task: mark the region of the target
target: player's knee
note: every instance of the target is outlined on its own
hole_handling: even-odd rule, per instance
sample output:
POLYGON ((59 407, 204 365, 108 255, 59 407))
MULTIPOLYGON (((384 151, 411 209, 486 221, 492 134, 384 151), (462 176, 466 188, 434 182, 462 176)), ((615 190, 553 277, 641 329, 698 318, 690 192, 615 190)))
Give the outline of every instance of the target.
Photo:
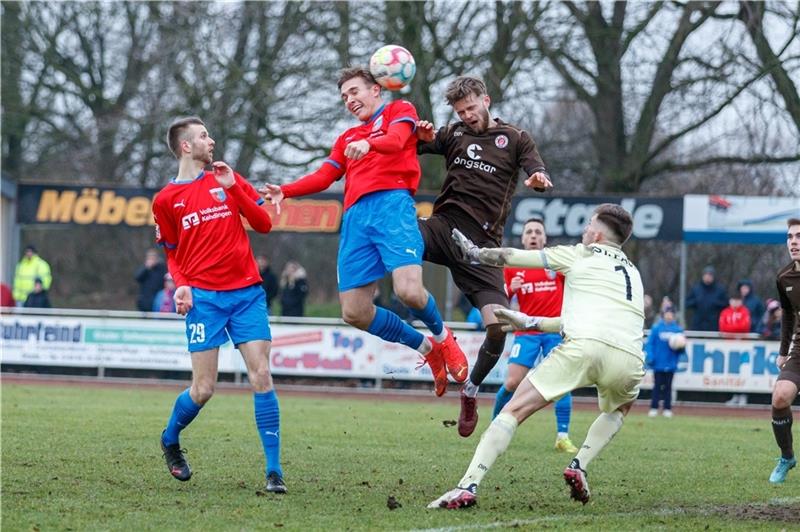
POLYGON ((348 324, 362 330, 367 330, 370 324, 371 318, 368 308, 358 308, 351 306, 342 308, 342 319, 348 324))
POLYGON ((272 389, 273 385, 271 375, 268 368, 264 367, 252 372, 248 375, 253 391, 259 393, 263 393, 272 389))
POLYGON ((513 377, 507 377, 504 384, 504 388, 509 392, 513 393, 517 388, 519 386, 520 380, 513 377))
POLYGON ((772 407, 776 409, 784 409, 791 406, 793 399, 789 394, 781 393, 777 391, 772 396, 772 407))
POLYGON ((498 342, 502 342, 504 347, 506 337, 506 333, 502 329, 502 325, 498 323, 494 323, 486 326, 486 339, 490 342, 494 343, 498 342))
POLYGON ((210 400, 213 395, 215 390, 215 386, 213 382, 196 382, 193 386, 192 398, 197 404, 203 405, 210 400))
POLYGON ((411 308, 420 309, 424 307, 427 303, 428 294, 418 282, 412 281, 403 281, 395 284, 394 289, 395 293, 402 303, 411 308))

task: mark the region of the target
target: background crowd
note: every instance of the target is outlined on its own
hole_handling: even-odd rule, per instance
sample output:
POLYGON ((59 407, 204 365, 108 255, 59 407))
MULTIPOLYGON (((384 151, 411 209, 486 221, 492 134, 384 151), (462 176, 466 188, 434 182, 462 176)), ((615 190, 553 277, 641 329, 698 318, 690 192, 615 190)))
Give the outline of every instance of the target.
MULTIPOLYGON (((724 333, 756 333, 766 340, 780 339, 781 305, 775 298, 761 298, 754 291, 752 281, 742 278, 728 289, 717 280, 715 267, 708 265, 702 271, 701 278, 691 288, 686 298, 687 323, 681 325, 691 331, 716 331, 724 333)), ((271 315, 306 316, 306 301, 309 291, 308 275, 304 267, 296 260, 287 260, 279 276, 273 271, 269 258, 260 254, 256 258, 263 281, 262 285, 267 295, 268 307, 271 315)), ((15 271, 13 289, 4 284, 0 284, 0 306, 10 307, 51 308, 48 292, 52 283, 50 264, 38 255, 35 245, 27 245, 15 271)), ((148 248, 143 262, 135 272, 133 278, 138 285, 137 310, 148 312, 175 312, 173 294, 176 287, 158 250, 148 248)), ((652 296, 645 294, 645 324, 648 329, 657 324, 666 309, 678 310, 672 298, 664 295, 657 305, 652 296)), ((392 293, 387 299, 376 293, 376 304, 394 309, 402 316, 408 316, 392 293)), ((471 305, 465 305, 463 296, 457 306, 464 314, 464 320, 470 322, 471 305)))
MULTIPOLYGON (((262 286, 266 294, 268 309, 271 315, 292 316, 305 316, 305 303, 308 292, 307 274, 304 268, 296 261, 287 261, 279 278, 272 270, 269 259, 263 255, 258 255, 256 259, 263 282, 262 286), (280 312, 272 305, 277 296, 280 303, 280 312)), ((136 270, 134 278, 140 287, 136 303, 138 311, 175 313, 174 295, 176 286, 162 259, 162 254, 154 249, 148 249, 145 254, 144 263, 136 270)))
MULTIPOLYGON (((703 269, 701 278, 691 287, 686 300, 686 309, 691 315, 687 321, 686 328, 693 331, 716 331, 724 333, 758 333, 763 339, 776 340, 780 338, 781 307, 779 301, 770 297, 763 300, 753 291, 753 283, 748 279, 740 279, 732 289, 727 289, 717 281, 715 268, 709 265, 703 269)), ((651 295, 645 295, 646 327, 650 328, 658 322, 659 316, 667 308, 674 308, 674 304, 669 296, 664 296, 657 308, 651 295)))

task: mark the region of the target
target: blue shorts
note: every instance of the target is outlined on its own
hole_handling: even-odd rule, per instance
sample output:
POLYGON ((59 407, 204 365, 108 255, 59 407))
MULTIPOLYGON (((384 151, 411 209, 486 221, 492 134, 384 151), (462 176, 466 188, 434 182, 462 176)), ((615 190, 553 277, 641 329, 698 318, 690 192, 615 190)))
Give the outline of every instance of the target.
POLYGON ((216 291, 197 288, 192 288, 193 307, 186 316, 186 332, 189 352, 195 352, 213 349, 227 343, 229 337, 235 346, 245 342, 257 340, 271 340, 271 335, 266 304, 266 295, 260 284, 249 287, 226 291, 216 291))
POLYGON ((551 350, 561 343, 562 339, 561 335, 556 333, 544 333, 542 334, 529 334, 516 336, 509 357, 508 364, 515 364, 530 368, 537 366, 544 358, 546 358, 551 350))
POLYGON ((337 268, 338 287, 340 292, 360 287, 382 278, 388 273, 400 267, 411 265, 421 265, 424 251, 424 243, 419 229, 415 202, 408 190, 388 190, 375 192, 362 197, 346 211, 343 218, 338 255, 337 268))

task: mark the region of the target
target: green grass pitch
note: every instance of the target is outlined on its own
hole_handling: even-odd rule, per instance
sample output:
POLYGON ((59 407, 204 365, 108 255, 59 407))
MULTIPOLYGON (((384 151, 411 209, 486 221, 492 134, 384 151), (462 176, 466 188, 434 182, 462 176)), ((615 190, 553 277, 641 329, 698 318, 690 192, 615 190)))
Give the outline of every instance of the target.
MULTIPOLYGON (((470 439, 460 439, 454 427, 442 423, 457 418, 457 406, 453 401, 405 402, 285 395, 281 397, 283 465, 289 493, 283 497, 264 493, 263 456, 254 426, 251 395, 219 391, 181 438, 196 476, 182 484, 168 476, 157 441, 178 390, 121 387, 116 389, 3 383, 2 390, 2 530, 357 530, 464 529, 715 530, 786 530, 800 528, 800 470, 792 471, 784 486, 772 486, 766 481, 777 456, 767 415, 762 419, 680 416, 670 420, 633 413, 615 439, 590 467, 589 480, 593 499, 586 507, 572 501, 560 476, 570 457, 553 452, 554 422, 552 410, 541 411, 521 426, 507 451, 481 484, 478 507, 460 511, 426 510, 427 503, 456 486, 490 417, 489 406, 482 405, 480 427, 470 439), (392 510, 386 506, 390 495, 403 506, 392 510)), ((573 412, 572 439, 581 443, 596 411, 573 412)))

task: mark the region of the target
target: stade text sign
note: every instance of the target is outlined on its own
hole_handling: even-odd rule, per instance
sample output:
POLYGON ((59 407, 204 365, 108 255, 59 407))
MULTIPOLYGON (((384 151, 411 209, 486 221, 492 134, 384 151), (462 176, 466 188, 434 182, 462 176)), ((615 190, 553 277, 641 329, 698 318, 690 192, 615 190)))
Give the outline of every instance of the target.
POLYGON ((604 203, 613 203, 620 204, 634 215, 633 238, 645 240, 652 239, 681 241, 683 234, 682 228, 683 218, 683 199, 678 197, 672 198, 655 198, 614 196, 592 197, 562 197, 543 196, 516 198, 512 206, 512 215, 510 221, 506 226, 506 237, 520 237, 524 224, 530 218, 536 217, 544 219, 546 233, 550 238, 563 237, 575 238, 581 236, 584 228, 597 205, 604 203))
MULTIPOLYGON (((154 225, 151 207, 152 199, 158 190, 149 188, 105 187, 97 186, 93 187, 19 184, 18 222, 22 224, 71 225, 105 225, 125 227, 145 227, 154 225)), ((557 197, 549 196, 514 197, 505 236, 509 240, 518 237, 526 220, 534 216, 543 217, 549 237, 579 237, 586 222, 597 205, 606 202, 622 203, 634 216, 634 239, 680 240, 682 236, 683 203, 681 198, 601 197, 557 197)), ((343 195, 338 193, 323 193, 307 197, 288 199, 283 202, 280 215, 270 204, 263 205, 273 219, 273 231, 335 233, 339 231, 343 210, 343 195)), ((435 195, 417 194, 417 211, 420 216, 429 216, 432 210, 435 195)))
MULTIPOLYGON (((179 319, 157 319, 2 315, 2 364, 190 371, 191 364, 186 345, 184 322, 179 319)), ((431 381, 429 366, 417 369, 420 358, 417 352, 398 344, 387 343, 363 331, 344 326, 272 324, 273 345, 269 362, 275 375, 431 381)), ((771 391, 778 373, 775 363, 779 342, 718 339, 690 339, 674 379, 674 387, 678 390, 767 393, 771 391)), ((220 349, 219 371, 243 374, 246 370, 240 357, 229 342, 220 349)), ((474 331, 458 331, 459 342, 473 365, 483 340, 483 333, 474 331)), ((513 337, 509 335, 501 361, 485 380, 489 385, 502 383, 513 337)), ((648 372, 643 383, 644 388, 652 387, 652 375, 648 372)))

